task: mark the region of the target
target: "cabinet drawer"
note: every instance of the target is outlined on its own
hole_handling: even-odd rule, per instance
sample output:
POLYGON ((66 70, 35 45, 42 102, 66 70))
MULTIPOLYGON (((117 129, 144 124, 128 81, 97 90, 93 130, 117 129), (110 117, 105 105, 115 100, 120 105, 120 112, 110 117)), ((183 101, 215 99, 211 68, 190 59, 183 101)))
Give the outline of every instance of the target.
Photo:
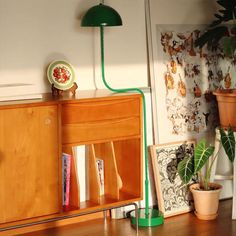
POLYGON ((115 138, 119 138, 136 135, 140 135, 140 117, 130 117, 121 119, 94 122, 79 124, 68 124, 62 126, 62 140, 63 144, 72 144, 85 143, 104 140, 110 140, 115 138))
POLYGON ((62 107, 62 124, 72 124, 88 122, 99 121, 113 119, 138 116, 140 115, 140 97, 136 97, 132 98, 118 99, 101 101, 89 102, 83 102, 75 104, 64 104, 62 107))

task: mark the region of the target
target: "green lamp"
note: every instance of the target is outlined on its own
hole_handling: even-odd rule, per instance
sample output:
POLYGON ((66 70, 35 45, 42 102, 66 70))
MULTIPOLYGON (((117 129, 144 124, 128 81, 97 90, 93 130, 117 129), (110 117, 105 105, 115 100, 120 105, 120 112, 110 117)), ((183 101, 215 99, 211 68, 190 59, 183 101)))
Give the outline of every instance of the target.
POLYGON ((159 225, 163 223, 163 216, 158 210, 149 208, 149 188, 148 165, 148 156, 147 139, 146 116, 146 106, 145 97, 143 91, 137 88, 133 88, 117 89, 110 87, 105 78, 104 65, 104 27, 113 26, 122 26, 122 20, 118 12, 114 9, 102 3, 101 4, 91 7, 82 18, 81 26, 86 27, 100 27, 100 32, 101 54, 101 60, 102 78, 103 82, 107 89, 113 92, 137 92, 142 95, 143 103, 143 117, 144 139, 145 163, 145 207, 143 210, 142 208, 138 210, 138 222, 136 222, 135 211, 131 212, 131 220, 132 224, 142 226, 155 226, 159 225))

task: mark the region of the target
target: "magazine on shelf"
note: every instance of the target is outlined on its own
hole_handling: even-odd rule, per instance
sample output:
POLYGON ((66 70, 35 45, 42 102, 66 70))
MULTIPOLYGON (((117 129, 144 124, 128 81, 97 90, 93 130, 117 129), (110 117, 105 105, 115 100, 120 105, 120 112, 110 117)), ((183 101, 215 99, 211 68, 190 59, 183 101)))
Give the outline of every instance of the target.
POLYGON ((104 188, 104 161, 102 159, 98 158, 96 158, 96 163, 98 176, 100 185, 100 195, 104 195, 104 191, 105 193, 104 188))
POLYGON ((63 153, 62 156, 62 178, 63 176, 62 183, 62 192, 63 200, 62 198, 63 206, 68 206, 69 204, 69 199, 70 187, 70 183, 71 165, 71 158, 72 158, 70 154, 63 153))

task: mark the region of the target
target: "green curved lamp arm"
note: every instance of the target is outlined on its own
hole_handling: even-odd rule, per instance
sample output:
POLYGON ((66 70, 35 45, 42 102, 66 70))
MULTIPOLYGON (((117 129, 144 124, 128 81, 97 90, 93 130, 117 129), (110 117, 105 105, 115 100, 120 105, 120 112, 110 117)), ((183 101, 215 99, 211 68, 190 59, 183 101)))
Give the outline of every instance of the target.
POLYGON ((142 95, 143 103, 143 118, 144 138, 144 145, 145 165, 145 214, 148 215, 149 213, 149 185, 148 166, 148 157, 147 138, 147 134, 146 115, 146 105, 145 98, 144 94, 142 90, 137 88, 129 88, 119 89, 115 89, 109 86, 107 82, 106 83, 104 68, 104 26, 100 26, 100 31, 101 55, 101 61, 102 75, 102 79, 104 84, 110 91, 115 92, 121 93, 126 92, 137 92, 141 94, 142 95))

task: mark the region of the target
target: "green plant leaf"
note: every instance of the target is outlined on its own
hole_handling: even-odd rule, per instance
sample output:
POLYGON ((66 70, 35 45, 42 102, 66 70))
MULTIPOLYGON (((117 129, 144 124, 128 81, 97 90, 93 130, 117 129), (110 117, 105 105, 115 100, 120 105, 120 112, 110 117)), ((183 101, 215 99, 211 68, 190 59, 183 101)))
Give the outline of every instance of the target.
POLYGON ((196 39, 194 44, 195 44, 196 47, 200 47, 201 48, 206 44, 211 48, 217 45, 222 37, 229 35, 229 31, 227 27, 225 26, 219 26, 217 27, 208 29, 208 30, 203 33, 200 37, 196 39))
POLYGON ((222 128, 220 128, 221 142, 226 154, 231 162, 233 162, 235 157, 235 140, 234 133, 231 127, 229 127, 226 134, 225 130, 222 128))
MULTIPOLYGON (((232 23, 233 21, 235 25, 236 7, 236 1, 234 0, 217 0, 216 2, 220 5, 219 10, 214 14, 215 18, 212 23, 208 26, 206 31, 195 41, 195 46, 201 48, 205 45, 207 45, 209 49, 214 50, 216 46, 221 39, 226 36, 230 36, 226 26, 224 25, 226 21, 227 22, 232 23)), ((231 51, 228 47, 226 52, 231 51)))
POLYGON ((194 161, 193 156, 187 156, 180 162, 179 163, 177 169, 179 175, 183 182, 186 184, 191 180, 194 174, 194 161))
POLYGON ((201 168, 205 165, 209 158, 213 153, 215 148, 212 146, 207 147, 206 145, 206 141, 204 140, 203 140, 199 142, 199 143, 196 147, 194 153, 194 174, 195 174, 202 169, 201 168))
POLYGON ((236 49, 236 37, 223 37, 222 40, 224 54, 227 56, 231 56, 235 54, 234 53, 236 49))

